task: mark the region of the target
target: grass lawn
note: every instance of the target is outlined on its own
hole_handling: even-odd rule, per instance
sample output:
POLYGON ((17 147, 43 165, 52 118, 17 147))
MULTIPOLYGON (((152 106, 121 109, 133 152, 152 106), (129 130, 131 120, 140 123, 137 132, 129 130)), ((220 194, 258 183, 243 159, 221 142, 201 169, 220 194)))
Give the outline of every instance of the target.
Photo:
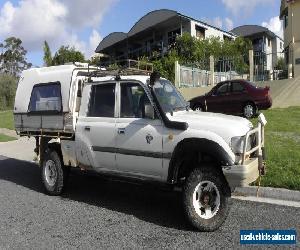
POLYGON ((16 140, 16 138, 12 137, 2 134, 0 134, 0 142, 4 142, 16 140))
POLYGON ((0 128, 5 128, 9 129, 14 130, 14 126, 13 115, 12 111, 0 111, 0 128))
POLYGON ((300 107, 289 107, 291 108, 279 109, 271 109, 263 112, 268 122, 265 128, 265 144, 267 156, 267 174, 262 178, 261 185, 263 186, 287 188, 289 189, 300 190, 300 107))

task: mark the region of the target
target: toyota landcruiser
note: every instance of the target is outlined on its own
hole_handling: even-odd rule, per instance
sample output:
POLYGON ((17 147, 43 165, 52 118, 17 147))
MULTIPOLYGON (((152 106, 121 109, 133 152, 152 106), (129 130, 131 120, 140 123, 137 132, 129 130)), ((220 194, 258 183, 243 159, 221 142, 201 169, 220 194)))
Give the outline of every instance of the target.
POLYGON ((265 117, 261 114, 258 118, 258 125, 255 129, 251 122, 244 118, 214 113, 195 111, 191 110, 188 104, 171 82, 163 78, 156 72, 151 73, 131 70, 112 71, 80 65, 65 65, 46 68, 30 69, 23 72, 19 82, 15 101, 14 114, 16 131, 22 136, 36 137, 36 146, 35 151, 39 157, 42 181, 48 194, 53 195, 61 194, 66 184, 68 172, 72 166, 85 170, 93 170, 101 174, 134 180, 165 184, 171 187, 178 187, 182 190, 185 215, 192 225, 202 231, 212 231, 217 229, 225 220, 229 210, 229 198, 234 187, 247 185, 257 179, 264 169, 263 154, 265 117))

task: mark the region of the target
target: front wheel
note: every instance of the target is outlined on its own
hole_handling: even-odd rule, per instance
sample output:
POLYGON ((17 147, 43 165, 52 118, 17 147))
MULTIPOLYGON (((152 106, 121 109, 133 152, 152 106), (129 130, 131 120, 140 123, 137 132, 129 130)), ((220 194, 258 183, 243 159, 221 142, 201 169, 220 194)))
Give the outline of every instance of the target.
POLYGON ((222 174, 212 168, 195 168, 190 174, 186 181, 184 188, 183 198, 185 214, 186 214, 188 220, 193 226, 201 231, 214 231, 222 225, 228 215, 229 209, 229 197, 227 183, 222 174))
POLYGON ((60 195, 62 192, 66 182, 68 174, 68 168, 64 166, 62 161, 59 155, 56 151, 52 150, 48 150, 45 154, 42 164, 41 173, 42 179, 46 192, 51 195, 60 195))

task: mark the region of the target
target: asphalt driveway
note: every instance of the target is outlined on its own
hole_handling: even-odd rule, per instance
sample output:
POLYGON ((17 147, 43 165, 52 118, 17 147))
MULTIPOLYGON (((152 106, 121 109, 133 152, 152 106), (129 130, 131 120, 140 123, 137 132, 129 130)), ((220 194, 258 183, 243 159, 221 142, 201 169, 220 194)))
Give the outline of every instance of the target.
POLYGON ((40 168, 35 164, 0 156, 0 249, 39 249, 44 248, 51 249, 62 248, 66 249, 77 248, 91 249, 102 248, 191 248, 224 247, 228 248, 239 247, 239 229, 285 229, 296 228, 300 233, 300 208, 282 206, 244 201, 232 200, 232 206, 230 214, 226 222, 218 231, 211 233, 205 233, 194 231, 186 222, 182 215, 181 195, 177 192, 170 192, 154 187, 112 181, 101 178, 93 174, 76 171, 72 171, 69 180, 67 189, 62 197, 52 197, 44 194, 40 179, 40 168))

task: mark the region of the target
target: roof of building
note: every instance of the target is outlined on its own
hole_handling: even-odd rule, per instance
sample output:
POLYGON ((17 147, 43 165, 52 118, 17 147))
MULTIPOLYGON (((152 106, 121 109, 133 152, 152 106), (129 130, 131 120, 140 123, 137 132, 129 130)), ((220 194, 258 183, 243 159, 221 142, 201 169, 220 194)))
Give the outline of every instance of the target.
POLYGON ((267 28, 262 26, 256 25, 244 25, 237 27, 230 31, 231 32, 237 35, 237 36, 248 37, 256 36, 262 34, 266 34, 270 37, 273 38, 277 37, 281 39, 282 41, 282 38, 281 38, 267 28))
POLYGON ((235 36, 233 33, 225 31, 204 22, 184 15, 173 10, 163 9, 159 9, 161 10, 156 10, 148 13, 138 20, 133 26, 128 33, 119 32, 115 32, 110 34, 103 39, 99 44, 95 51, 97 53, 98 53, 111 46, 117 43, 135 35, 152 27, 163 22, 168 20, 173 17, 177 17, 176 16, 184 18, 195 21, 201 23, 206 26, 219 30, 231 36, 235 36))
POLYGON ((127 33, 121 32, 114 32, 112 33, 111 33, 103 39, 97 47, 95 51, 97 54, 105 48, 107 48, 121 41, 126 39, 127 37, 127 33))

